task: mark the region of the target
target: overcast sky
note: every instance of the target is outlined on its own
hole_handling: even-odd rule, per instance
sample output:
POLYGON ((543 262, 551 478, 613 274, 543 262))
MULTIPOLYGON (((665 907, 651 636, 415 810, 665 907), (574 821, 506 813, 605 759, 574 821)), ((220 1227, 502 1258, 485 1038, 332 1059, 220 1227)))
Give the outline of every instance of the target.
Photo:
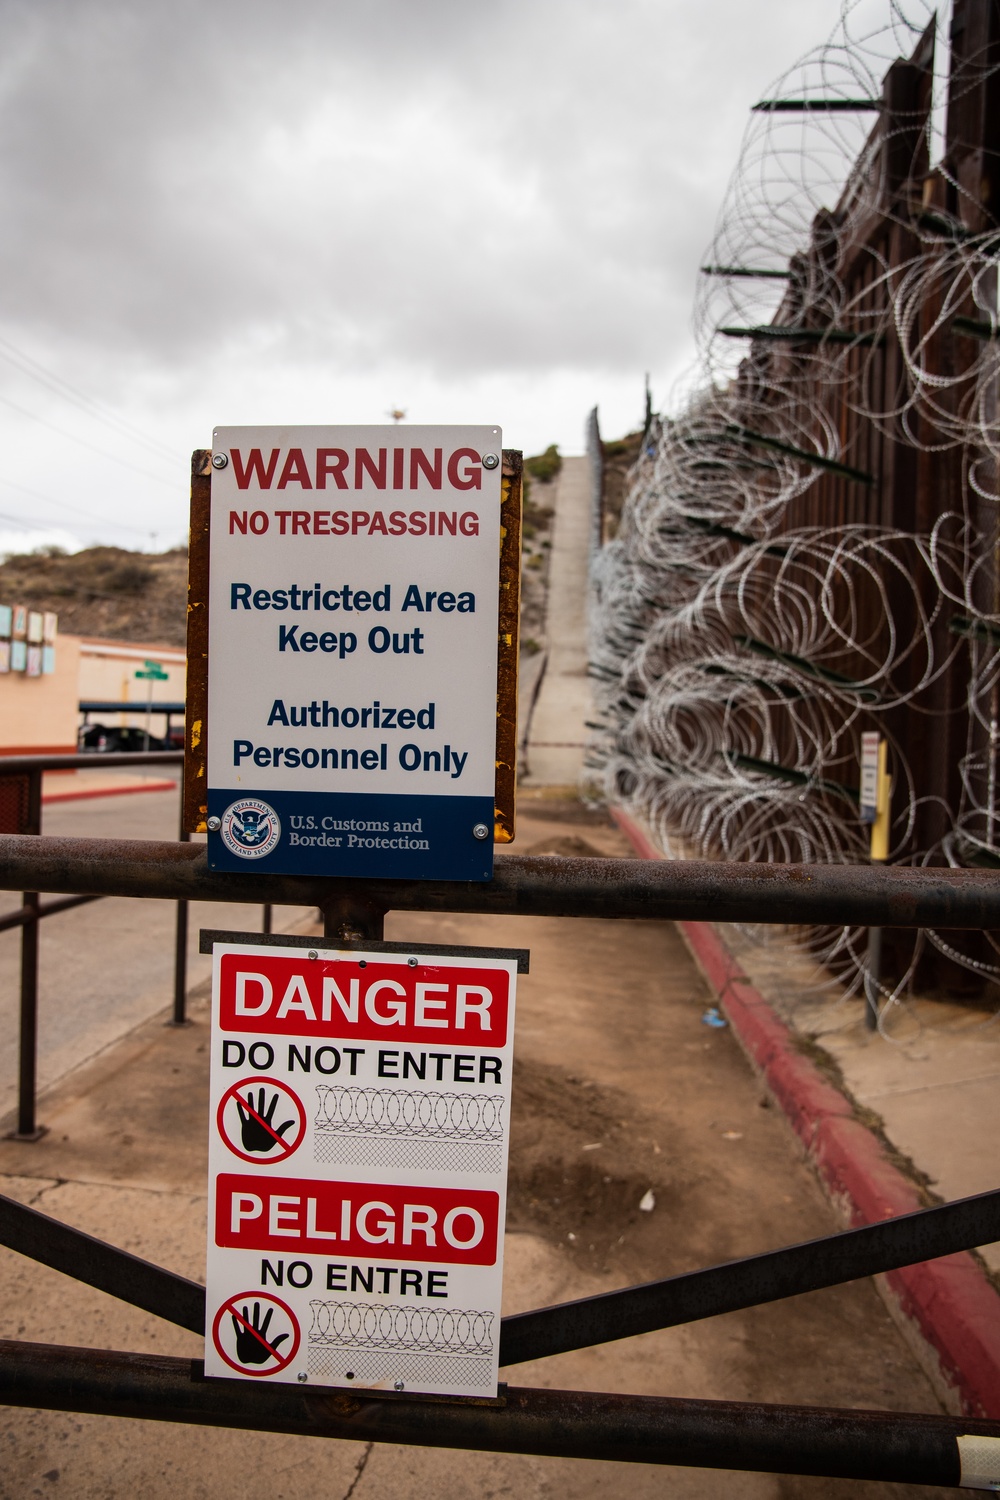
POLYGON ((164 548, 184 538, 190 450, 209 445, 215 423, 379 423, 397 406, 414 422, 499 422, 507 445, 535 453, 552 442, 579 453, 586 412, 597 403, 605 436, 621 436, 641 419, 645 370, 661 407, 694 353, 689 330, 698 268, 737 157, 750 105, 802 52, 826 39, 839 14, 839 1, 651 0, 280 0, 0 0, 0 551, 21 550, 46 540, 164 548))

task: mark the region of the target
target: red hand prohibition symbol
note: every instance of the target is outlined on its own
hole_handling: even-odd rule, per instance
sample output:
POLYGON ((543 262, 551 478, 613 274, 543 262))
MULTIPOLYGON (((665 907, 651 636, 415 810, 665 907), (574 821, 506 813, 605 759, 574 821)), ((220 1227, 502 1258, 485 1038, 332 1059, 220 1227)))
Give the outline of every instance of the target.
POLYGON ((217 1124, 220 1135, 231 1151, 245 1161, 265 1165, 281 1163, 293 1154, 304 1138, 306 1123, 304 1107, 296 1094, 285 1084, 269 1077, 255 1076, 241 1080, 230 1087, 220 1100, 217 1112, 217 1124))
POLYGON ((300 1329, 294 1313, 284 1302, 272 1295, 258 1290, 236 1294, 223 1303, 214 1317, 212 1332, 214 1346, 224 1362, 240 1374, 255 1377, 277 1375, 288 1367, 299 1351, 300 1329), (289 1347, 281 1352, 279 1347, 287 1342, 289 1347), (271 1326, 276 1312, 279 1316, 271 1326))

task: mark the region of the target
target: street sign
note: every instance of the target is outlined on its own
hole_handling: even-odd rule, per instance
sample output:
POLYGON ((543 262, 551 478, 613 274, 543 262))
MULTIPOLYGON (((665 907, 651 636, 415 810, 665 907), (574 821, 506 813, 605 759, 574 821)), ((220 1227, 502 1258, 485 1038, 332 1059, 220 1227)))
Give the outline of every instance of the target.
POLYGON ((362 877, 487 880, 492 876, 497 729, 497 665, 502 435, 497 427, 289 428, 216 428, 212 461, 208 603, 208 857, 211 868, 362 877))
POLYGON ((455 949, 446 954, 383 944, 364 952, 248 941, 214 943, 205 1374, 302 1384, 482 1397, 496 1397, 516 973, 526 968, 526 954, 455 949))
POLYGON ((167 681, 169 674, 158 667, 154 669, 140 670, 136 670, 134 675, 137 679, 155 681, 167 681))

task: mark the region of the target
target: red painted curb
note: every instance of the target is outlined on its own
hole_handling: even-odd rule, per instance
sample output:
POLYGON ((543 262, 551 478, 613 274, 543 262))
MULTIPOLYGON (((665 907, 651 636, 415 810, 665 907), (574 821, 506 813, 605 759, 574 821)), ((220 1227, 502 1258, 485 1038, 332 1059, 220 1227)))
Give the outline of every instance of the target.
MULTIPOLYGON (((759 1072, 803 1145, 830 1197, 852 1227, 911 1212, 923 1206, 914 1185, 888 1160, 878 1139, 855 1118, 850 1101, 795 1047, 794 1034, 741 969, 712 924, 681 921, 677 924, 754 1068, 759 1072)), ((1000 1298, 971 1255, 962 1253, 890 1272, 883 1278, 900 1312, 919 1333, 939 1368, 942 1385, 951 1391, 963 1415, 986 1418, 1000 1418, 1000 1298)), ((612 816, 642 858, 663 858, 644 831, 622 809, 612 808, 612 816)))
POLYGON ((178 782, 164 780, 144 784, 61 792, 43 793, 41 801, 43 805, 55 803, 140 793, 173 790, 178 788, 178 782))

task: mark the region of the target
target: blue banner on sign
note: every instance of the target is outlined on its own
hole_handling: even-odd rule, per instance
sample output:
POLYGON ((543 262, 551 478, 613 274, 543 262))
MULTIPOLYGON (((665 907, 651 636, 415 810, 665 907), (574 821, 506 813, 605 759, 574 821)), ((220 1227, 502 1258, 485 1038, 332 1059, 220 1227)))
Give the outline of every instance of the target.
POLYGON ((417 796, 269 791, 259 795, 242 788, 208 792, 208 817, 220 819, 220 827, 208 834, 208 864, 211 869, 361 878, 488 881, 493 877, 493 799, 488 797, 417 796), (486 837, 477 838, 474 829, 486 830, 486 837))

